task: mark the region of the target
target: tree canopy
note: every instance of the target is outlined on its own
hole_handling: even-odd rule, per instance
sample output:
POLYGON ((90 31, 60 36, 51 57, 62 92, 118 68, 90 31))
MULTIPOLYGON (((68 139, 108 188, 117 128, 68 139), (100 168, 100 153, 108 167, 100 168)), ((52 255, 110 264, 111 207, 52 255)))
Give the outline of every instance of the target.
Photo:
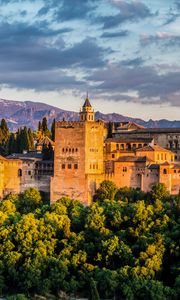
POLYGON ((99 194, 101 198, 96 197, 96 201, 90 207, 85 207, 78 201, 64 197, 50 206, 45 204, 38 191, 32 188, 19 195, 10 195, 0 203, 0 291, 2 295, 10 292, 22 295, 31 296, 36 293, 43 294, 51 293, 57 296, 64 295, 71 297, 81 296, 91 299, 157 299, 161 300, 168 299, 180 299, 180 282, 179 243, 180 237, 179 196, 173 199, 165 193, 161 199, 154 197, 154 190, 149 194, 140 194, 138 190, 117 190, 114 196, 114 185, 106 182, 105 189, 109 185, 110 193, 99 194))

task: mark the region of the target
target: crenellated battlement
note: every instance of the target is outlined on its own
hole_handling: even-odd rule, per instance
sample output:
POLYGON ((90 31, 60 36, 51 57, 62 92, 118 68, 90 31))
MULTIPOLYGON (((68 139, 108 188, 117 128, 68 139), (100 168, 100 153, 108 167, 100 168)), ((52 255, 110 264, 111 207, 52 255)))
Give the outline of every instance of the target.
POLYGON ((57 121, 56 124, 56 128, 83 128, 84 126, 84 122, 76 121, 57 121))

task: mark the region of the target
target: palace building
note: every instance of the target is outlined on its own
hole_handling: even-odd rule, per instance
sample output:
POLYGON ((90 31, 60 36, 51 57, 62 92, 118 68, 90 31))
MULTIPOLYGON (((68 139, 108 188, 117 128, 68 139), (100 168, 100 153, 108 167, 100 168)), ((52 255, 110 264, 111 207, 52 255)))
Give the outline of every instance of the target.
POLYGON ((89 100, 87 97, 80 113, 80 120, 75 122, 65 121, 56 122, 55 135, 54 171, 54 175, 51 179, 51 201, 53 202, 64 196, 68 196, 74 199, 80 199, 83 203, 87 205, 91 202, 93 193, 95 192, 96 187, 104 178, 104 133, 105 131, 104 122, 100 120, 95 121, 94 117, 95 115, 89 100))
POLYGON ((180 129, 149 129, 132 122, 125 122, 113 123, 111 137, 107 138, 108 135, 107 124, 101 120, 95 120, 95 113, 87 96, 79 115, 79 121, 57 121, 55 125, 55 144, 47 137, 37 145, 37 149, 35 153, 14 154, 5 158, 0 155, 0 199, 10 193, 19 193, 30 187, 34 187, 48 197, 52 203, 64 196, 79 200, 85 205, 89 205, 92 201, 94 193, 103 180, 112 180, 119 188, 126 187, 138 188, 146 192, 150 191, 153 185, 164 182, 170 194, 175 195, 179 193, 180 189, 180 129), (54 150, 54 160, 44 160, 42 156, 41 149, 44 143, 51 145, 54 150))

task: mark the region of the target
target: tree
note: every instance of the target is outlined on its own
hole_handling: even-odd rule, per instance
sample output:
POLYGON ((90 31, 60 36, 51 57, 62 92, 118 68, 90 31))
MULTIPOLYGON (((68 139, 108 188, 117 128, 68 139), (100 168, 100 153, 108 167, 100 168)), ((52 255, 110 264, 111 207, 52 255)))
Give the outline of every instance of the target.
POLYGON ((9 138, 8 145, 8 154, 16 153, 17 152, 17 148, 16 135, 13 133, 11 133, 9 138))
POLYGON ((51 138, 54 142, 55 140, 55 120, 54 118, 51 126, 51 138))
POLYGON ((112 138, 113 128, 113 122, 109 122, 108 125, 108 131, 107 138, 112 138))
POLYGON ((98 292, 96 283, 92 277, 90 279, 90 300, 100 300, 99 294, 98 292))
POLYGON ((34 139, 33 134, 31 128, 28 128, 28 135, 29 145, 29 149, 32 150, 34 149, 34 139))
POLYGON ((116 185, 112 182, 108 180, 104 180, 100 185, 100 186, 97 190, 94 196, 94 200, 97 201, 102 201, 106 199, 113 200, 114 200, 115 195, 117 191, 117 189, 116 185))
POLYGON ((152 199, 155 200, 165 200, 165 199, 168 195, 169 194, 165 185, 166 184, 160 183, 157 184, 152 187, 151 196, 152 194, 152 199))
POLYGON ((38 131, 42 131, 42 124, 40 120, 38 123, 38 131))
POLYGON ((48 130, 47 119, 45 116, 42 121, 42 129, 43 133, 46 133, 48 130))
POLYGON ((42 205, 42 201, 40 193, 37 189, 33 188, 29 188, 24 192, 20 198, 18 203, 19 209, 21 212, 25 212, 25 213, 33 211, 37 208, 41 206, 42 205))

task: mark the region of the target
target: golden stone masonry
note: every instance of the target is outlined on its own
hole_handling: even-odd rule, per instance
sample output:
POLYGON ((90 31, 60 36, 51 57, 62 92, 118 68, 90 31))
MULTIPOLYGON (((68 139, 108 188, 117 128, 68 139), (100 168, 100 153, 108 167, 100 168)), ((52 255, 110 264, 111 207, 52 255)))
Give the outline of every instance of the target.
POLYGON ((87 96, 83 106, 80 112, 79 121, 62 121, 56 122, 55 135, 55 144, 47 136, 44 141, 51 144, 54 150, 54 161, 43 161, 40 153, 42 149, 42 143, 37 145, 37 149, 36 153, 15 154, 5 158, 0 155, 0 199, 10 193, 19 193, 30 187, 34 187, 48 196, 52 203, 65 196, 80 200, 85 205, 89 205, 92 201, 93 195, 103 180, 111 180, 119 187, 125 187, 139 188, 146 192, 150 191, 153 185, 164 182, 170 194, 178 194, 180 190, 180 128, 169 129, 149 129, 132 122, 112 122, 111 134, 109 134, 108 125, 101 120, 95 120, 95 113, 87 96))

